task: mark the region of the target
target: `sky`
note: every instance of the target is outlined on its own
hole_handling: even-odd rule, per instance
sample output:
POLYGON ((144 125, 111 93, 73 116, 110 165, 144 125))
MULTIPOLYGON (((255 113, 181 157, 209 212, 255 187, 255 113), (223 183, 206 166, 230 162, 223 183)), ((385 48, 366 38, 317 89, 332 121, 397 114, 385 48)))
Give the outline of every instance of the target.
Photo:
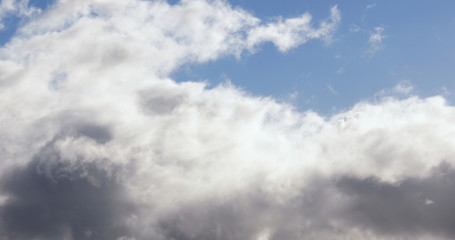
POLYGON ((145 239, 168 240, 215 239, 237 240, 350 239, 417 239, 442 240, 455 238, 455 108, 453 104, 455 67, 455 4, 451 1, 335 1, 183 0, 179 1, 109 0, 1 0, 0 9, 0 240, 68 240, 91 239, 140 240, 145 239))
POLYGON ((233 1, 232 5, 241 7, 263 19, 272 19, 277 16, 286 17, 295 17, 306 12, 313 14, 316 23, 326 18, 328 7, 337 5, 340 10, 342 18, 331 44, 314 41, 281 54, 272 44, 263 44, 259 53, 239 59, 233 57, 197 66, 190 66, 174 74, 175 78, 182 81, 186 79, 215 81, 215 84, 229 79, 235 84, 256 95, 272 96, 283 101, 290 101, 301 110, 311 109, 325 115, 329 115, 348 109, 358 101, 369 100, 382 91, 392 89, 401 83, 412 86, 413 91, 408 93, 426 97, 437 95, 446 95, 447 100, 452 101, 455 56, 455 48, 453 44, 455 40, 455 19, 453 15, 455 4, 451 1, 443 1, 436 3, 429 1, 383 1, 379 2, 369 1, 271 1, 266 4, 262 1, 233 1))

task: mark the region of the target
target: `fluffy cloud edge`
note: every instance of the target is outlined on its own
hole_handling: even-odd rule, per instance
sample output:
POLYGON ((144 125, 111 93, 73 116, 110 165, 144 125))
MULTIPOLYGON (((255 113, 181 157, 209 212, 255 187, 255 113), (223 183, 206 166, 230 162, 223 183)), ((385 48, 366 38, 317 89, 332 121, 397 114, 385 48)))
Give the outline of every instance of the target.
POLYGON ((252 96, 227 83, 208 90, 206 83, 173 81, 166 76, 184 63, 200 63, 255 50, 264 41, 272 41, 280 51, 287 51, 311 39, 329 41, 340 20, 340 14, 336 6, 332 7, 330 17, 317 28, 312 27, 309 14, 265 24, 250 14, 223 1, 185 1, 173 6, 161 1, 151 2, 131 0, 117 2, 99 1, 59 1, 20 29, 17 36, 0 50, 0 110, 8 114, 0 116, 2 183, 1 225, 5 238, 70 239, 199 239, 292 239, 305 237, 346 239, 419 237, 405 227, 422 228, 421 238, 445 239, 455 234, 450 229, 452 218, 438 214, 450 208, 454 151, 455 109, 439 96, 423 99, 415 96, 400 100, 388 98, 376 103, 361 102, 344 112, 326 118, 312 111, 301 112, 272 98, 252 96), (396 209, 390 199, 399 199, 400 206, 411 204, 402 218, 392 218, 396 209), (431 215, 441 226, 435 226, 422 213, 412 220, 413 210, 431 215), (397 221, 397 228, 381 222, 391 219, 397 221), (447 184, 433 191, 444 179, 449 180, 447 184))

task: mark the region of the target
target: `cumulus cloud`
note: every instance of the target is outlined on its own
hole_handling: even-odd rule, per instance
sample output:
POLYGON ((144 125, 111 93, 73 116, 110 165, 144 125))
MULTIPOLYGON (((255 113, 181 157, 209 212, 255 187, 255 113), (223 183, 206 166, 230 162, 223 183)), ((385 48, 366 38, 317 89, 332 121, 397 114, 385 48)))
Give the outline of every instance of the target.
POLYGON ((228 83, 211 88, 200 82, 174 82, 168 75, 184 64, 211 61, 227 55, 241 56, 244 51, 254 51, 263 41, 272 41, 282 52, 312 39, 329 40, 341 17, 336 7, 332 7, 330 17, 315 28, 310 24, 310 15, 264 23, 247 12, 222 1, 182 1, 174 6, 162 1, 137 1, 82 0, 57 2, 22 26, 12 40, 0 50, 0 174, 0 239, 265 239, 453 239, 454 179, 453 169, 455 126, 455 109, 441 97, 397 99, 387 98, 375 103, 361 102, 344 112, 326 118, 312 111, 301 112, 272 98, 252 96, 228 83))

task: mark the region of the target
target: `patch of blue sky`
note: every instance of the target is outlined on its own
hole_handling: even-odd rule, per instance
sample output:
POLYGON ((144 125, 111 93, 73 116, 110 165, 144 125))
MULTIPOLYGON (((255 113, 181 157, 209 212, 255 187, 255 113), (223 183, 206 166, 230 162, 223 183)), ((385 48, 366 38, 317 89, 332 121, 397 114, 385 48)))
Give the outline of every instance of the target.
POLYGON ((44 10, 46 9, 50 6, 55 3, 55 0, 29 0, 29 6, 30 6, 44 10))
POLYGON ((242 8, 266 21, 278 16, 287 17, 296 17, 306 12, 310 13, 313 18, 312 22, 315 26, 328 17, 330 7, 337 5, 342 15, 341 23, 334 35, 334 41, 329 46, 318 40, 312 40, 286 53, 281 53, 270 43, 263 44, 256 54, 242 56, 240 61, 232 57, 197 66, 191 65, 183 67, 172 76, 178 81, 195 80, 205 80, 215 85, 228 79, 234 84, 253 94, 261 96, 272 96, 278 99, 291 99, 296 107, 302 110, 311 109, 324 114, 329 114, 345 109, 362 100, 372 100, 377 93, 384 89, 391 89, 402 81, 410 82, 414 87, 414 94, 424 97, 436 95, 443 95, 452 103, 455 90, 455 8, 455 2, 446 0, 436 2, 428 1, 364 1, 360 2, 346 1, 296 1, 230 0, 231 4, 242 8), (377 33, 379 40, 369 40, 372 35, 377 33))
POLYGON ((2 22, 4 26, 3 29, 0 29, 0 46, 2 46, 6 44, 14 35, 16 31, 20 24, 21 18, 17 17, 18 16, 10 15, 12 16, 8 16, 2 19, 2 22))
POLYGON ((171 5, 175 5, 179 3, 181 1, 179 0, 167 0, 167 3, 171 5))
MULTIPOLYGON (((2 46, 9 42, 14 35, 15 35, 16 31, 23 23, 25 19, 12 13, 11 14, 7 14, 2 20, 4 27, 3 29, 0 29, 0 46, 2 46)), ((37 8, 43 10, 45 10, 53 4, 55 3, 55 0, 29 0, 28 5, 28 7, 32 7, 37 8)))

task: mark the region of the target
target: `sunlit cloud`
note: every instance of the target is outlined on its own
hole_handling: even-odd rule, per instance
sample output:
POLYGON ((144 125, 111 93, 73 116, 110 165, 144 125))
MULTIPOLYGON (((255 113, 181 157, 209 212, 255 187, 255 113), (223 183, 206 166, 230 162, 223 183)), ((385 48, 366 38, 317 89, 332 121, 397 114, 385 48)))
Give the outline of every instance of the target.
MULTIPOLYGON (((275 21, 264 21, 244 10, 222 1, 187 0, 171 5, 163 1, 62 0, 26 18, 12 39, 0 49, 0 175, 0 239, 115 239, 119 240, 162 239, 384 239, 452 239, 455 235, 453 225, 455 190, 453 162, 455 155, 454 128, 455 110, 441 95, 428 98, 407 97, 413 87, 400 82, 394 90, 407 96, 401 99, 386 95, 375 102, 362 101, 331 116, 324 116, 313 111, 299 111, 292 104, 279 101, 273 97, 254 96, 228 81, 208 88, 208 82, 176 81, 169 76, 186 64, 200 64, 230 56, 241 58, 259 51, 262 43, 272 42, 280 52, 285 52, 311 41, 331 42, 341 22, 341 14, 337 6, 327 9, 327 18, 313 21, 309 12, 294 18, 279 18, 275 21)), ((371 46, 382 46, 384 28, 380 27, 369 37, 371 46)), ((288 96, 292 103, 300 98, 296 90, 288 96)), ((323 90, 339 94, 330 84, 323 90)), ((3 1, 1 6, 20 3, 3 1)))

